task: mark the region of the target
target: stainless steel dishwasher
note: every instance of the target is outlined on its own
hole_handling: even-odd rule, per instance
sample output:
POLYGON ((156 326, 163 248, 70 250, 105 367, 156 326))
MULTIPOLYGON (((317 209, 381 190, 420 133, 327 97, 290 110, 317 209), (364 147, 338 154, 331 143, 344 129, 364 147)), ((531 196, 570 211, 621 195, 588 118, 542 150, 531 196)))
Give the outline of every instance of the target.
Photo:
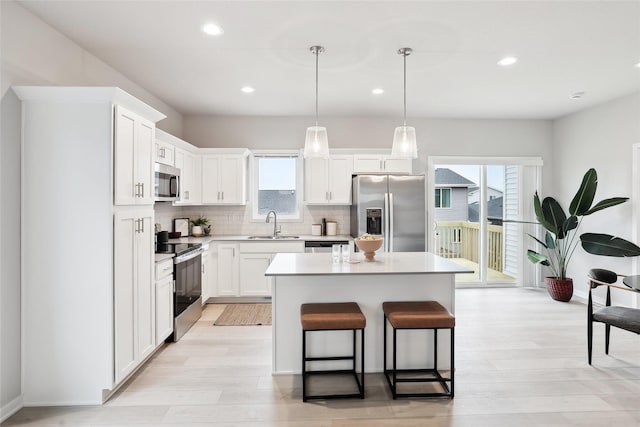
POLYGON ((349 240, 305 240, 305 252, 310 253, 331 252, 331 249, 334 244, 349 244, 349 240))

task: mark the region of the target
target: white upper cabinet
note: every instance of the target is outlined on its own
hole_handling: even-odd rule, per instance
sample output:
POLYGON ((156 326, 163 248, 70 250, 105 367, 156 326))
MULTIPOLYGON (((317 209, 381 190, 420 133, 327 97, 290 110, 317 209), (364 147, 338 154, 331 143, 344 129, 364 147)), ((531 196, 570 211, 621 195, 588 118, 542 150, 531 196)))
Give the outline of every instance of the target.
POLYGON ((218 204, 241 205, 246 204, 247 166, 248 152, 241 154, 202 154, 202 204, 218 204))
POLYGON ((353 160, 353 173, 357 174, 370 173, 412 174, 412 159, 402 158, 396 158, 386 155, 364 154, 355 154, 353 160))
POLYGON ((201 176, 200 156, 191 152, 175 147, 175 167, 181 170, 180 181, 180 199, 173 204, 175 205, 199 205, 201 201, 200 175, 201 176))
POLYGON ((163 141, 159 138, 159 131, 156 135, 154 158, 156 162, 170 166, 175 166, 175 157, 174 159, 175 147, 171 143, 163 141))
POLYGON ((308 204, 351 204, 351 179, 353 171, 353 156, 349 155, 332 155, 329 159, 315 158, 305 159, 305 202, 308 204))
POLYGON ((121 106, 115 105, 115 139, 114 143, 115 153, 115 171, 114 178, 115 185, 114 205, 153 205, 153 149, 155 141, 155 124, 128 110, 121 106))

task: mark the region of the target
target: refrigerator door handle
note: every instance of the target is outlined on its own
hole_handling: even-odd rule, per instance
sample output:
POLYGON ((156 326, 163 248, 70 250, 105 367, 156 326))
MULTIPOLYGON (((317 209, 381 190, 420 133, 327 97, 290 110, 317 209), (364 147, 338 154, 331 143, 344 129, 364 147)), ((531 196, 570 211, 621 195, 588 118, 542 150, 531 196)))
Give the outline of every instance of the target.
POLYGON ((383 213, 384 218, 383 225, 384 241, 383 243, 385 252, 389 252, 389 242, 391 238, 389 231, 389 215, 390 212, 389 207, 389 193, 385 193, 384 196, 384 215, 383 213))
POLYGON ((393 253, 394 249, 393 241, 394 233, 394 226, 393 228, 394 220, 394 208, 393 193, 389 193, 389 229, 389 247, 388 251, 393 253))

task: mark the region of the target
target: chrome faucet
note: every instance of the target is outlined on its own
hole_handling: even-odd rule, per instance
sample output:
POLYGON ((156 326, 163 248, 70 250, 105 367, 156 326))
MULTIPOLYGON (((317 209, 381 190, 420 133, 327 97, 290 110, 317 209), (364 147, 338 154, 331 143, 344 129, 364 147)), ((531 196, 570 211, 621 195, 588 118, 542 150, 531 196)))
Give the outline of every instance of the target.
POLYGON ((266 223, 269 223, 270 221, 270 215, 273 214, 274 219, 273 236, 274 238, 278 236, 276 235, 281 232, 281 230, 277 230, 277 217, 276 212, 272 210, 267 213, 266 219, 266 223))

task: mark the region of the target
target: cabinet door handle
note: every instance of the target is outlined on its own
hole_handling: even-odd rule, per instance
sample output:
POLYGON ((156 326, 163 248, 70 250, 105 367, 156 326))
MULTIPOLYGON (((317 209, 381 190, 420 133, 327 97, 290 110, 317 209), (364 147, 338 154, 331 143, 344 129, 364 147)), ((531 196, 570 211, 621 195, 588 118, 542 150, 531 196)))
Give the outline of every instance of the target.
POLYGON ((139 197, 139 183, 136 183, 134 187, 134 197, 139 197))
POLYGON ((140 220, 141 228, 141 233, 144 233, 144 219, 141 218, 140 220))
POLYGON ((235 248, 232 248, 232 256, 235 257, 235 248))
POLYGON ((222 198, 223 202, 224 200, 224 191, 221 192, 222 198))
POLYGON ((384 160, 383 163, 384 170, 386 170, 386 160, 384 160))
POLYGON ((332 200, 332 192, 329 192, 329 200, 332 200))
POLYGON ((185 199, 188 200, 189 200, 189 191, 185 191, 184 194, 185 192, 185 199))
POLYGON ((220 198, 220 191, 218 191, 217 194, 217 199, 219 202, 220 198))
POLYGON ((141 196, 139 197, 144 198, 144 183, 139 184, 141 185, 141 196))

